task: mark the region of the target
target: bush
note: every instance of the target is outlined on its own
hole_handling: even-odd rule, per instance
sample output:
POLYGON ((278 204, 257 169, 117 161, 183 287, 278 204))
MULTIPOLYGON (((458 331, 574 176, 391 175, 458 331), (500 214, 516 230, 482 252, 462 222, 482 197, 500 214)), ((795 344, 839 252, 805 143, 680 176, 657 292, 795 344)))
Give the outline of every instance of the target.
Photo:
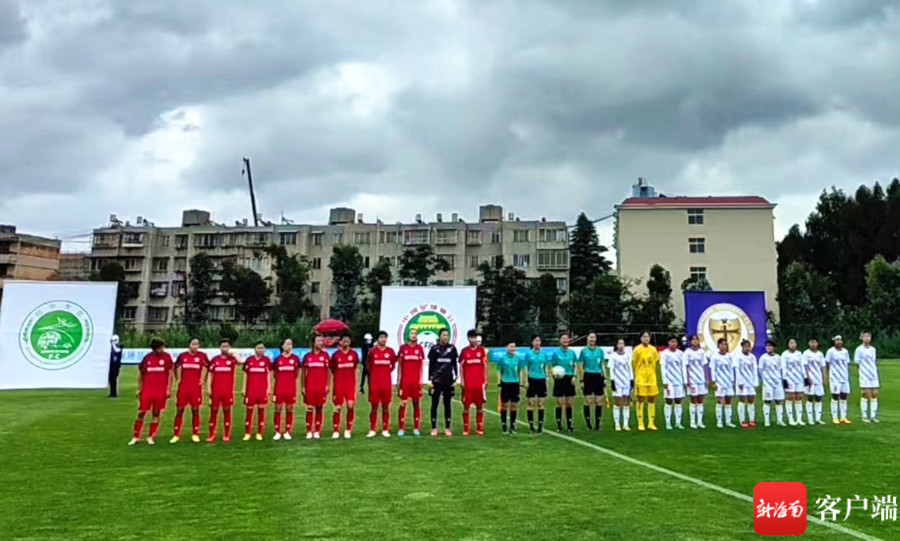
POLYGON ((203 326, 198 329, 196 334, 192 334, 185 326, 173 326, 153 332, 139 332, 132 329, 125 329, 120 335, 121 342, 125 348, 147 348, 152 337, 158 337, 165 341, 168 347, 177 349, 186 347, 192 337, 198 337, 203 348, 217 348, 222 338, 230 339, 234 347, 244 348, 253 346, 260 339, 269 347, 279 347, 285 338, 292 338, 298 347, 308 346, 315 320, 305 319, 293 323, 279 322, 270 324, 266 329, 257 329, 246 327, 239 327, 229 324, 203 326))

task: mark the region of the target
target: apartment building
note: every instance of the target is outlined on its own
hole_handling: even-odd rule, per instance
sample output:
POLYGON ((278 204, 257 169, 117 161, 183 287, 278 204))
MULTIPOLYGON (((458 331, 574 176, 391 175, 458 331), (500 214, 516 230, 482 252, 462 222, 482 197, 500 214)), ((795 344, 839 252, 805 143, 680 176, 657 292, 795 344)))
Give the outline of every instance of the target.
POLYGON ((646 279, 652 266, 658 263, 671 273, 675 314, 679 319, 684 320, 684 304, 680 284, 689 277, 706 277, 716 291, 765 291, 768 309, 777 314, 777 258, 775 246, 773 204, 759 196, 738 196, 674 197, 657 195, 652 187, 642 181, 633 187, 633 196, 616 206, 615 241, 618 275, 623 278, 646 279))
POLYGON ((60 240, 52 239, 19 233, 14 225, 0 225, 0 298, 2 298, 2 291, 4 280, 8 279, 29 280, 46 280, 54 276, 58 271, 60 259, 60 240))
MULTIPOLYGON (((396 273, 399 258, 405 249, 425 244, 431 245, 438 256, 448 262, 450 269, 434 277, 437 285, 462 285, 478 276, 477 268, 481 263, 494 261, 498 258, 523 270, 531 280, 547 272, 556 278, 559 295, 568 294, 568 228, 564 222, 520 219, 496 205, 482 205, 477 221, 466 222, 454 212, 447 221, 441 213, 428 222, 420 214, 410 223, 367 222, 352 208, 332 208, 326 224, 268 224, 252 227, 246 221, 232 225, 216 224, 208 212, 197 210, 184 211, 181 227, 159 227, 139 217, 136 224, 120 222, 113 217, 110 227, 94 230, 91 258, 92 271, 108 260, 119 261, 136 296, 125 308, 124 317, 137 328, 144 329, 173 324, 183 315, 186 285, 190 272, 190 260, 197 252, 207 252, 219 268, 226 258, 257 272, 274 283, 273 262, 263 249, 271 244, 284 245, 289 254, 298 254, 310 264, 312 299, 326 318, 333 303, 329 263, 334 245, 349 244, 358 246, 366 270, 386 258, 396 273)), ((211 320, 230 321, 235 319, 234 307, 222 297, 217 297, 211 308, 211 320)))

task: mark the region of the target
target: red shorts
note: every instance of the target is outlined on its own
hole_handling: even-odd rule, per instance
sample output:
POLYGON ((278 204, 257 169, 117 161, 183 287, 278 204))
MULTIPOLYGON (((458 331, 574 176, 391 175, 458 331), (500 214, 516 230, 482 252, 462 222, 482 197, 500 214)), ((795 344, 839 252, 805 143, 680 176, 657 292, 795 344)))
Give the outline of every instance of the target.
POLYGON ((188 406, 195 408, 200 407, 202 404, 203 394, 200 388, 194 389, 179 389, 177 394, 176 403, 176 407, 180 409, 184 408, 188 406))
POLYGON ((390 405, 392 401, 392 388, 380 389, 373 389, 370 385, 369 394, 369 401, 373 406, 378 404, 385 405, 390 405))
POLYGON ((304 394, 304 402, 306 406, 317 407, 322 407, 325 405, 327 397, 327 389, 317 389, 315 390, 307 390, 304 394))
POLYGON ((484 387, 480 386, 473 386, 469 387, 465 387, 463 391, 462 402, 465 407, 473 406, 479 407, 484 405, 485 401, 485 396, 484 387))
POLYGON ((267 394, 263 393, 248 393, 244 398, 244 405, 247 407, 265 407, 268 403, 268 398, 267 394))
POLYGON ((422 395, 422 385, 413 383, 412 384, 406 383, 400 387, 399 397, 402 399, 411 399, 416 400, 421 399, 422 395))
POLYGON ((334 405, 342 405, 347 403, 356 402, 356 394, 357 390, 355 384, 351 385, 338 383, 335 386, 332 399, 334 405))
POLYGON ((233 394, 226 395, 212 395, 210 399, 210 408, 233 407, 233 394))
POLYGON ((294 406, 297 401, 297 393, 284 393, 280 394, 276 393, 274 396, 274 400, 276 405, 283 405, 294 406))
POLYGON ((139 410, 144 412, 148 411, 159 412, 165 409, 167 401, 166 395, 147 395, 141 394, 139 401, 139 410))

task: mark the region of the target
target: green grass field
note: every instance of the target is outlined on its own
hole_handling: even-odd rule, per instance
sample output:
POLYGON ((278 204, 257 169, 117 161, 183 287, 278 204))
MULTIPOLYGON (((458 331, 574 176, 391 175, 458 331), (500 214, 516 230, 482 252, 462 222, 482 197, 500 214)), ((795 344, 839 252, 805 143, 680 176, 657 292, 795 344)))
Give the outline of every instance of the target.
MULTIPOLYGON (((712 401, 707 401, 707 431, 614 433, 608 411, 603 434, 586 433, 577 405, 575 438, 641 461, 631 462, 559 436, 501 435, 497 415, 489 414, 484 438, 461 438, 458 418, 454 438, 365 439, 368 406, 360 407, 354 440, 277 442, 267 441, 170 445, 172 410, 166 412, 157 446, 127 447, 134 414, 135 369, 122 370, 122 399, 108 400, 101 391, 17 391, 0 393, 0 538, 5 539, 252 539, 622 539, 753 539, 752 503, 646 466, 654 465, 749 497, 759 481, 800 481, 806 484, 810 513, 816 510, 815 499, 828 495, 844 498, 893 495, 900 493, 900 404, 900 362, 882 362, 881 425, 860 424, 858 389, 850 399, 852 425, 744 430, 715 429, 712 401)), ((871 518, 871 513, 855 510, 845 523, 843 499, 838 524, 876 539, 899 539, 900 525, 871 518)), ((853 536, 810 522, 804 539, 849 539, 853 536)), ((234 434, 242 434, 244 411, 236 408, 234 434)))

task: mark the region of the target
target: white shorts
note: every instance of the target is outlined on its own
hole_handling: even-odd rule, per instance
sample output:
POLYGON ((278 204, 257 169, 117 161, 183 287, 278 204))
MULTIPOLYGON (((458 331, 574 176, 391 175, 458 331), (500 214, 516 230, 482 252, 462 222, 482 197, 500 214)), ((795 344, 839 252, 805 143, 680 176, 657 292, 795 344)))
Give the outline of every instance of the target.
POLYGON ((731 397, 735 396, 735 388, 731 386, 717 386, 715 393, 716 398, 724 397, 731 397))
POLYGON ((702 384, 690 385, 688 388, 690 396, 704 396, 708 394, 708 389, 706 383, 700 383, 702 384))
POLYGON ((683 399, 685 396, 685 389, 683 385, 674 385, 670 384, 664 391, 664 399, 683 399))
POLYGON ((789 380, 787 382, 787 386, 786 393, 800 393, 804 392, 805 388, 802 382, 800 383, 795 383, 789 380))
POLYGON ((616 390, 612 391, 613 397, 617 398, 630 397, 631 395, 630 382, 625 382, 625 384, 620 384, 620 382, 615 382, 616 386, 616 390))
POLYGON ((757 393, 756 387, 744 386, 742 391, 740 387, 737 388, 737 395, 741 397, 755 397, 757 393))
POLYGON ((824 387, 822 383, 814 384, 806 387, 806 394, 810 396, 820 396, 818 397, 824 396, 824 387))
POLYGON ((830 381, 830 390, 832 395, 839 394, 850 394, 850 386, 849 382, 843 382, 830 381))
POLYGON ((765 385, 763 387, 763 401, 785 401, 785 392, 782 385, 773 386, 765 385))
POLYGON ((872 388, 880 388, 878 376, 873 379, 867 378, 860 376, 859 381, 859 387, 863 389, 872 388))

